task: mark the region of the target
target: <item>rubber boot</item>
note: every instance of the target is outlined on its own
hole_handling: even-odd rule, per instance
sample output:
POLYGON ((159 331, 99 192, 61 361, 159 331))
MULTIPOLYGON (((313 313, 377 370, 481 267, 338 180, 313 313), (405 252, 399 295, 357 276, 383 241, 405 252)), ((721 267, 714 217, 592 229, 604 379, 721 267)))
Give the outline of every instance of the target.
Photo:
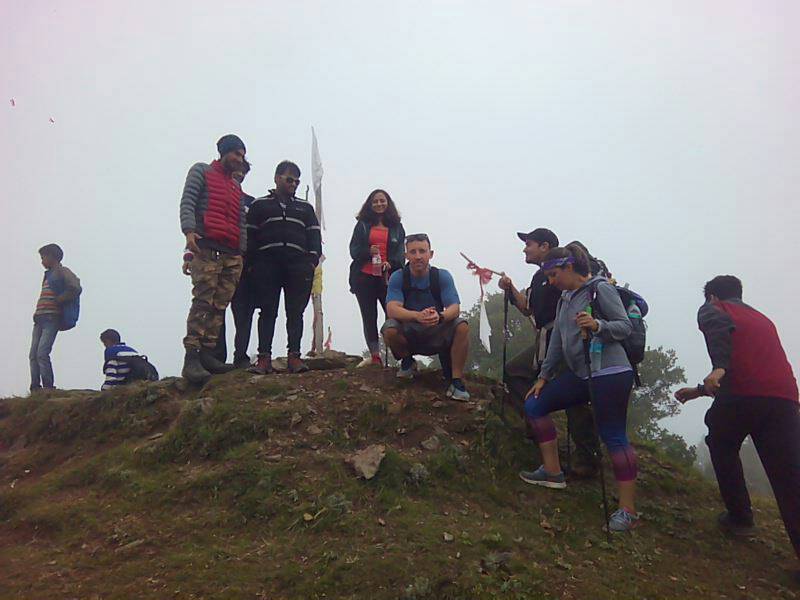
POLYGON ((196 384, 203 384, 212 376, 202 365, 199 358, 199 351, 195 350, 187 350, 181 376, 191 383, 196 384))
POLYGON ((288 358, 288 373, 301 373, 306 372, 310 369, 308 367, 302 360, 299 353, 289 353, 288 358))
POLYGON ((271 363, 271 355, 267 354, 265 355, 258 355, 256 364, 250 366, 247 370, 248 372, 257 374, 261 375, 270 374, 274 373, 274 369, 271 363))
POLYGON ((227 373, 235 369, 234 365, 225 363, 220 361, 214 356, 215 350, 204 348, 199 351, 199 360, 203 367, 209 372, 213 374, 222 374, 227 373))

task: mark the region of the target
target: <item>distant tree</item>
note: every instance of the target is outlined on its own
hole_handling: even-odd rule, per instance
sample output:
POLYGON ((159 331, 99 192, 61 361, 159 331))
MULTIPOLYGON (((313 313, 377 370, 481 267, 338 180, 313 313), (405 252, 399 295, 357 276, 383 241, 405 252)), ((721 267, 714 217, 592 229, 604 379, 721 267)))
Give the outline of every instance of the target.
POLYGON ((678 365, 675 350, 659 348, 647 348, 644 359, 638 368, 642 386, 634 388, 628 414, 629 430, 642 439, 655 442, 671 457, 687 465, 692 465, 696 458, 695 446, 688 446, 681 437, 671 433, 658 424, 662 419, 676 415, 681 405, 672 397, 672 389, 686 382, 684 369, 678 365))
MULTIPOLYGON (((487 316, 491 327, 490 341, 491 353, 487 352, 480 340, 479 333, 479 303, 475 304, 465 315, 469 323, 470 354, 468 359, 467 368, 483 375, 497 379, 501 379, 502 369, 503 321, 503 292, 487 295, 487 316)), ((522 315, 513 305, 509 305, 508 314, 509 320, 508 324, 509 334, 507 353, 509 359, 534 342, 534 334, 530 319, 522 315)))
MULTIPOLYGON (((675 415, 681 405, 671 397, 672 389, 686 381, 683 368, 678 366, 675 350, 659 347, 646 349, 644 361, 638 366, 642 386, 634 389, 628 415, 629 431, 641 439, 654 442, 668 455, 686 465, 692 465, 696 458, 694 446, 688 446, 680 436, 670 433, 658 424, 660 420, 675 415)), ((479 303, 475 304, 466 314, 470 327, 470 356, 468 362, 470 369, 489 377, 500 379, 502 371, 503 319, 503 293, 488 294, 486 307, 488 320, 491 328, 490 342, 491 352, 486 351, 479 339, 479 303)), ((534 342, 534 333, 529 319, 525 317, 513 306, 508 307, 508 327, 509 333, 507 354, 508 360, 534 342)))

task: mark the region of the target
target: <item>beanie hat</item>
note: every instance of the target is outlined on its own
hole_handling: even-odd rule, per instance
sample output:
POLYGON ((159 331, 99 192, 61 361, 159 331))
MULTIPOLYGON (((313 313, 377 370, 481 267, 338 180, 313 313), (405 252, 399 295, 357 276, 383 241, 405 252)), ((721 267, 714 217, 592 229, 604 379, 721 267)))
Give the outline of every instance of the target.
POLYGON ((237 136, 233 134, 227 134, 220 138, 217 143, 217 147, 220 157, 232 151, 240 149, 246 152, 246 148, 242 140, 237 136))

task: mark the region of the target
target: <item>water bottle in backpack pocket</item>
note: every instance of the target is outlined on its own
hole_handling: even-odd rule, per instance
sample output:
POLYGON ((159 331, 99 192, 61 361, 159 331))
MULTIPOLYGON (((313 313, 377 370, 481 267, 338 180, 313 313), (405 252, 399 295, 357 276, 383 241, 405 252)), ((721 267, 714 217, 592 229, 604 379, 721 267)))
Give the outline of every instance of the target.
MULTIPOLYGON (((644 318, 649 313, 649 307, 643 297, 627 287, 614 285, 628 316, 632 326, 631 334, 620 342, 633 369, 636 385, 641 386, 638 371, 638 365, 643 361, 646 348, 646 324, 644 318)), ((596 304, 596 288, 591 291, 592 303, 595 307, 595 314, 602 317, 602 312, 596 304)))

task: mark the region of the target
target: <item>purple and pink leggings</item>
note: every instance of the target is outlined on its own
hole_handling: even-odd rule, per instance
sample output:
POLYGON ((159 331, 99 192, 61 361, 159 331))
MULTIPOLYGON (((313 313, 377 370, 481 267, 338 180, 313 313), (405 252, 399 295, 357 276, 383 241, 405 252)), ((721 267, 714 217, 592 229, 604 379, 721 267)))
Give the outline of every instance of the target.
MULTIPOLYGON (((626 432, 626 422, 628 402, 633 383, 633 371, 595 377, 591 381, 594 398, 593 410, 599 433, 609 452, 616 480, 622 482, 635 480, 637 473, 636 455, 628 440, 626 432)), ((590 402, 589 380, 582 380, 570 371, 566 371, 544 386, 538 398, 531 395, 525 400, 525 413, 538 444, 555 440, 557 436, 555 426, 549 414, 573 406, 590 402)))

